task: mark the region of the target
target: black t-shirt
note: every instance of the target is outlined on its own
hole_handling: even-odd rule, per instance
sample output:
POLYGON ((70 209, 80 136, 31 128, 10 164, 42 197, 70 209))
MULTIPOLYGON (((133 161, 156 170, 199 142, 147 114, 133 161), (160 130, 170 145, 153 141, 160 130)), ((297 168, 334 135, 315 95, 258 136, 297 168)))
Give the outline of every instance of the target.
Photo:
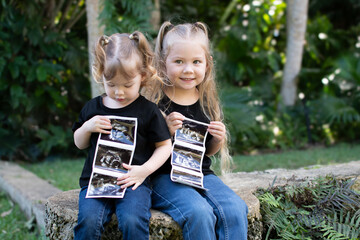
MULTIPOLYGON (((172 112, 178 112, 185 116, 185 117, 206 123, 210 123, 210 121, 203 112, 199 101, 191 105, 186 106, 177 104, 173 102, 165 95, 159 102, 158 106, 167 116, 172 112)), ((152 175, 155 176, 161 174, 169 174, 171 171, 171 157, 152 175)), ((202 171, 204 175, 211 174, 215 174, 210 168, 211 164, 211 160, 208 156, 204 155, 203 160, 202 167, 202 171)), ((212 135, 208 133, 206 138, 205 147, 209 141, 212 137, 212 135)))
MULTIPOLYGON (((87 102, 81 111, 79 116, 79 120, 73 124, 72 130, 74 132, 84 124, 88 120, 97 115, 110 115, 126 117, 136 117, 138 122, 136 144, 135 151, 133 156, 132 165, 141 165, 147 161, 152 155, 155 149, 155 143, 170 139, 170 134, 168 128, 164 119, 156 104, 149 101, 142 96, 139 96, 134 102, 127 106, 122 108, 113 109, 106 107, 103 103, 103 96, 98 96, 87 102)), ((90 144, 88 149, 88 153, 79 182, 81 187, 88 185, 90 178, 99 133, 91 133, 90 144)))

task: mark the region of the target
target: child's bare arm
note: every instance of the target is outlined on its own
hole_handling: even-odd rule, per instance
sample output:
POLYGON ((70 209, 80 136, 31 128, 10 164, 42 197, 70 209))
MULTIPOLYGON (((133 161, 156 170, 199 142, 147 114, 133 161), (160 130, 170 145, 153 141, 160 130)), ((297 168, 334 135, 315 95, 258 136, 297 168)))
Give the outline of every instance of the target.
POLYGON ((123 164, 124 167, 130 171, 118 179, 117 185, 122 185, 122 188, 128 187, 134 185, 131 190, 134 190, 143 183, 144 180, 152 173, 156 170, 162 165, 164 164, 170 155, 171 151, 171 140, 169 139, 164 141, 156 143, 156 148, 153 154, 148 161, 141 165, 133 165, 123 164))
POLYGON ((110 129, 112 128, 110 120, 107 117, 103 116, 94 116, 94 117, 85 122, 83 125, 74 132, 74 141, 76 146, 80 149, 84 149, 90 146, 90 141, 91 133, 96 132, 107 134, 110 134, 110 129))
POLYGON ((218 121, 212 121, 209 126, 208 129, 209 132, 213 137, 208 144, 207 147, 206 155, 211 156, 217 153, 220 149, 222 145, 225 140, 226 132, 226 128, 224 124, 222 122, 218 121))

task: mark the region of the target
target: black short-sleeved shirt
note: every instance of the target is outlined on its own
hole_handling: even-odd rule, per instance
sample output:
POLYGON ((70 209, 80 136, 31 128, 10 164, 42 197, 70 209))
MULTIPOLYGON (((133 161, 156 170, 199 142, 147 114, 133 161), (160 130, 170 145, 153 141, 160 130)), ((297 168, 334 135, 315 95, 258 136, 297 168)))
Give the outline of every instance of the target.
MULTIPOLYGON (((152 155, 155 149, 155 143, 170 139, 170 134, 168 128, 164 119, 156 104, 149 101, 142 96, 139 96, 136 100, 126 107, 114 109, 106 107, 103 103, 103 96, 98 96, 87 102, 81 111, 79 116, 79 120, 73 124, 72 130, 74 132, 84 124, 88 120, 97 115, 110 115, 126 117, 132 117, 137 118, 138 123, 136 144, 135 151, 133 156, 132 165, 140 165, 146 162, 152 155)), ((86 159, 80 179, 80 187, 87 186, 90 179, 97 141, 99 133, 91 133, 90 144, 88 151, 88 155, 86 159)))
MULTIPOLYGON (((167 115, 173 112, 178 112, 185 116, 185 117, 206 123, 210 123, 210 121, 203 112, 199 101, 191 105, 186 106, 177 104, 173 102, 165 95, 159 102, 158 107, 167 115)), ((204 155, 203 160, 202 167, 202 171, 204 175, 211 174, 215 174, 210 168, 211 164, 211 160, 208 156, 204 155)), ((154 176, 165 173, 168 174, 171 172, 171 157, 152 175, 154 176)), ((206 140, 205 148, 209 141, 212 137, 212 135, 208 133, 206 140)))

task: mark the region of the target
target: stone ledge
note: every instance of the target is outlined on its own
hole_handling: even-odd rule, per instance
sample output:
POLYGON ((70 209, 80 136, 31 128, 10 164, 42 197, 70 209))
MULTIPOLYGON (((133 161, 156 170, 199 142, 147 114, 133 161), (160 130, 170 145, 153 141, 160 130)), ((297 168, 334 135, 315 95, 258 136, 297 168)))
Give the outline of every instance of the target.
MULTIPOLYGON (((359 175, 360 171, 360 161, 353 161, 355 162, 324 166, 312 166, 295 170, 275 169, 265 171, 248 173, 242 172, 229 174, 221 177, 223 181, 241 197, 245 201, 249 208, 248 221, 248 240, 261 240, 263 228, 260 211, 260 204, 258 199, 252 194, 260 187, 265 188, 270 186, 276 177, 275 186, 279 185, 292 184, 313 179, 319 176, 332 175, 339 177, 346 177, 359 175)), ((66 192, 60 193, 48 199, 46 206, 46 234, 52 239, 65 239, 63 240, 73 239, 73 232, 72 230, 76 223, 78 210, 77 202, 79 190, 72 190, 66 192)), ((182 239, 181 230, 177 224, 167 215, 158 211, 152 210, 152 216, 150 222, 150 239, 155 240, 161 239, 178 240, 182 239)), ((106 228, 103 239, 120 239, 121 233, 118 232, 117 227, 116 217, 114 217, 110 224, 106 228)))
POLYGON ((25 214, 29 220, 32 216, 35 216, 38 228, 41 230, 45 228, 45 217, 44 213, 45 209, 44 205, 49 197, 57 193, 60 193, 61 191, 46 181, 41 179, 31 172, 23 168, 16 164, 10 162, 0 161, 0 189, 7 193, 13 201, 19 204, 20 208, 25 214))
MULTIPOLYGON (((49 198, 45 206, 46 222, 45 234, 52 240, 69 240, 73 239, 73 229, 77 223, 78 205, 78 197, 80 189, 76 189, 56 194, 49 198)), ((159 211, 151 209, 150 230, 150 239, 155 240, 179 240, 183 239, 181 229, 175 221, 169 216, 159 211)), ((259 202, 257 198, 249 192, 243 199, 248 202, 247 204, 254 207, 249 207, 249 239, 261 239, 260 229, 262 229, 262 225, 258 218, 260 215, 254 211, 259 209, 259 202), (256 204, 253 206, 252 201, 256 204)), ((106 227, 102 239, 122 239, 121 232, 118 231, 117 226, 117 220, 115 214, 110 222, 106 227)))

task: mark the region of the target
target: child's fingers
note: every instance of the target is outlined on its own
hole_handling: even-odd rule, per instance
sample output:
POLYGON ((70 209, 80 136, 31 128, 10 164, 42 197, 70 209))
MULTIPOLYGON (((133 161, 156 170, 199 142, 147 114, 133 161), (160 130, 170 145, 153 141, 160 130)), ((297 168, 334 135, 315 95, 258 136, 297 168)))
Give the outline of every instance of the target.
POLYGON ((184 120, 184 116, 181 114, 177 112, 174 112, 170 113, 167 117, 167 119, 171 120, 169 121, 174 121, 178 120, 182 121, 184 120))
POLYGON ((117 178, 117 184, 119 185, 125 182, 123 181, 127 179, 130 177, 129 174, 125 174, 117 178))
POLYGON ((226 134, 226 129, 225 125, 222 122, 214 121, 212 122, 211 122, 208 128, 209 133, 216 139, 220 141, 223 140, 226 134))
POLYGON ((132 190, 136 190, 141 184, 142 183, 136 183, 132 189, 132 190))
POLYGON ((105 134, 111 134, 111 131, 107 131, 102 129, 100 129, 99 132, 105 134))
POLYGON ((131 186, 137 183, 134 181, 130 181, 126 183, 121 185, 122 190, 123 189, 131 186))
POLYGON ((122 165, 125 169, 130 170, 132 169, 132 166, 128 164, 124 163, 122 165))
POLYGON ((184 119, 184 116, 181 114, 177 112, 173 112, 167 116, 166 119, 168 125, 175 126, 182 126, 182 123, 184 119))

